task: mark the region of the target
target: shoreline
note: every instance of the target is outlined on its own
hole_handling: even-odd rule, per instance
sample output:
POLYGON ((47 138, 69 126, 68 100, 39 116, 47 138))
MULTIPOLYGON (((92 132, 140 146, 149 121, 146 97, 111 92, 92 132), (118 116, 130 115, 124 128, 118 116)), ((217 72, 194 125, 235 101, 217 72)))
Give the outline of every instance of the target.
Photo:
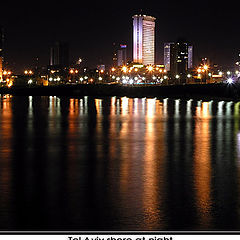
POLYGON ((236 101, 240 100, 240 84, 234 84, 230 85, 226 84, 206 84, 172 85, 165 86, 157 85, 134 85, 100 84, 81 84, 77 85, 68 85, 46 86, 34 86, 30 87, 14 86, 10 88, 4 87, 0 88, 0 94, 10 94, 16 96, 55 96, 62 97, 64 96, 69 97, 80 98, 84 96, 101 97, 109 97, 113 96, 120 97, 143 98, 143 97, 156 98, 170 98, 193 99, 206 99, 215 100, 213 99, 222 100, 231 100, 236 101))

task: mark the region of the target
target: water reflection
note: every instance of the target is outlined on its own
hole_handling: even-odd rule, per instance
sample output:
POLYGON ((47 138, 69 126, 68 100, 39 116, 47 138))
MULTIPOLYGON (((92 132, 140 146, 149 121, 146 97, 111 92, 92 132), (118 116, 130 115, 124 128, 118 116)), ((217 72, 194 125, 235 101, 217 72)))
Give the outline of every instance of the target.
POLYGON ((29 230, 149 230, 185 230, 240 229, 238 205, 240 198, 240 147, 239 102, 172 99, 136 98, 119 97, 95 99, 91 97, 84 97, 79 99, 51 97, 22 97, 0 96, 0 221, 2 229, 29 230))
POLYGON ((211 222, 211 209, 212 205, 211 198, 211 176, 210 147, 210 141, 211 137, 210 128, 210 119, 211 117, 209 113, 209 102, 203 102, 201 105, 197 107, 196 116, 201 120, 197 120, 195 126, 195 143, 194 150, 195 148, 194 157, 194 178, 196 193, 196 206, 198 210, 199 220, 201 225, 203 229, 207 229, 211 222))
POLYGON ((2 228, 6 228, 13 223, 11 221, 12 217, 11 210, 12 201, 11 197, 12 191, 12 163, 11 159, 12 153, 11 143, 12 139, 12 120, 11 99, 10 95, 0 96, 0 152, 0 221, 2 228))

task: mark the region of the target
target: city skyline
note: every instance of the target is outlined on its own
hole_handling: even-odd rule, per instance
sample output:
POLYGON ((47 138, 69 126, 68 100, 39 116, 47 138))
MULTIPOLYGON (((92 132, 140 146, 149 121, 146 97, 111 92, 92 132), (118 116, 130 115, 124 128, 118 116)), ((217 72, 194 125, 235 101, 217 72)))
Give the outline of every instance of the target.
MULTIPOLYGON (((178 3, 173 1, 168 3, 163 2, 155 3, 151 2, 145 3, 141 2, 131 2, 127 6, 121 5, 116 7, 112 4, 96 3, 93 7, 85 3, 79 8, 74 8, 75 5, 70 3, 67 7, 60 4, 56 6, 50 2, 46 7, 43 3, 37 7, 24 3, 11 9, 11 19, 6 11, 2 12, 0 24, 4 27, 6 34, 5 38, 6 58, 10 67, 20 69, 34 65, 34 60, 37 56, 41 65, 47 64, 49 60, 49 49, 56 40, 69 42, 71 60, 74 61, 82 57, 86 65, 93 66, 103 63, 110 64, 112 53, 112 42, 124 42, 128 47, 128 55, 131 56, 132 48, 132 21, 131 17, 135 14, 144 14, 156 17, 156 63, 163 63, 163 43, 174 41, 180 37, 183 37, 193 44, 195 59, 203 57, 207 57, 221 65, 233 66, 237 59, 239 51, 239 44, 240 40, 235 27, 237 20, 237 12, 230 3, 226 6, 222 6, 213 1, 209 3, 196 5, 190 2, 178 3), (49 13, 44 15, 45 11, 49 13)), ((6 8, 10 7, 5 2, 6 8)))

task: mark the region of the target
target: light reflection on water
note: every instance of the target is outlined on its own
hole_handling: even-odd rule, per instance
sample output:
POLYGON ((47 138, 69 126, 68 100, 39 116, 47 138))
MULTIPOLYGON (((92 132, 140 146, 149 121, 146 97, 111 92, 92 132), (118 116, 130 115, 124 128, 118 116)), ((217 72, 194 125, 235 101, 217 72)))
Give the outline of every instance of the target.
POLYGON ((239 213, 240 187, 240 129, 239 120, 240 102, 170 99, 113 97, 97 99, 86 97, 79 99, 59 98, 55 96, 45 97, 14 97, 6 95, 0 97, 0 217, 1 229, 28 230, 179 230, 240 230, 239 213))

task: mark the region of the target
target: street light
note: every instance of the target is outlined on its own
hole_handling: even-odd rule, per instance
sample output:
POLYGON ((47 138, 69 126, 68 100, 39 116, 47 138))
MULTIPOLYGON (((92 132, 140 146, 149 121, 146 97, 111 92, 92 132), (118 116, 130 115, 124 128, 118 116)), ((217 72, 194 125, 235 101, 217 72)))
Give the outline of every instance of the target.
POLYGON ((206 72, 209 68, 209 66, 208 65, 204 65, 203 68, 206 72))
POLYGON ((124 66, 123 65, 122 70, 125 74, 127 72, 127 68, 128 67, 124 66))

